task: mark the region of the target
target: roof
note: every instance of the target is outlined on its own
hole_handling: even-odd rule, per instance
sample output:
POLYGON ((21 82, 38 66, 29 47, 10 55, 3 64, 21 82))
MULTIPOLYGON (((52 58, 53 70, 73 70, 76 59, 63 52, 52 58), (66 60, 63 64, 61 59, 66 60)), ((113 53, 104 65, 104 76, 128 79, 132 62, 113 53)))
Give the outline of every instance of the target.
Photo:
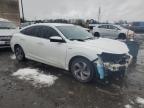
POLYGON ((25 29, 29 27, 41 25, 39 26, 49 26, 53 27, 60 26, 75 26, 72 24, 60 23, 35 23, 37 24, 32 24, 24 27, 22 28, 21 29, 21 30, 25 29))
POLYGON ((31 24, 34 25, 41 25, 54 26, 73 26, 73 24, 60 23, 39 23, 35 24, 31 24))

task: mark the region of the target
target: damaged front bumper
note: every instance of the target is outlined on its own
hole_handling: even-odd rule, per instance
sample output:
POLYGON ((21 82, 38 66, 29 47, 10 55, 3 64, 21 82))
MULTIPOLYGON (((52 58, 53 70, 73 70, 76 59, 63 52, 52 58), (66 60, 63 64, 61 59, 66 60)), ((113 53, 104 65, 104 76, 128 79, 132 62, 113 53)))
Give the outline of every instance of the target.
POLYGON ((122 76, 121 75, 125 76, 124 75, 128 67, 132 60, 132 56, 128 54, 122 54, 124 55, 118 54, 112 54, 104 53, 101 55, 99 55, 97 59, 93 61, 94 65, 96 69, 97 74, 98 74, 100 79, 104 79, 107 76, 115 74, 122 76))

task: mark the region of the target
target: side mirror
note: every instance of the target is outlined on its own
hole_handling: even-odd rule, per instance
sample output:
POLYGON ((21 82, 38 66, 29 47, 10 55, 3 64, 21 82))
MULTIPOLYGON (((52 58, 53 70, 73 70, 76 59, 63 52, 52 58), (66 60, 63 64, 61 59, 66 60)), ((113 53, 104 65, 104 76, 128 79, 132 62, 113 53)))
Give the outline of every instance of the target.
POLYGON ((92 29, 95 27, 91 26, 89 28, 90 30, 94 30, 92 29))
POLYGON ((51 37, 50 38, 50 42, 59 42, 64 43, 65 41, 59 36, 53 36, 51 37))

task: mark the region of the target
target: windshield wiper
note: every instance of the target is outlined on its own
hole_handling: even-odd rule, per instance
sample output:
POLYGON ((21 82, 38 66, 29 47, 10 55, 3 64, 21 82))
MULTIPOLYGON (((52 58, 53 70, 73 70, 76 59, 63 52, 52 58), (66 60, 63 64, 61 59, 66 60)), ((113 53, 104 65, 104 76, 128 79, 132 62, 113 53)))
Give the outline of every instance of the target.
POLYGON ((80 41, 84 41, 84 39, 68 39, 72 41, 75 40, 80 41))
POLYGON ((96 39, 94 37, 90 37, 85 39, 83 40, 91 40, 96 39))
POLYGON ((68 39, 73 41, 74 40, 80 41, 91 40, 95 39, 95 37, 88 37, 90 38, 82 39, 68 39))

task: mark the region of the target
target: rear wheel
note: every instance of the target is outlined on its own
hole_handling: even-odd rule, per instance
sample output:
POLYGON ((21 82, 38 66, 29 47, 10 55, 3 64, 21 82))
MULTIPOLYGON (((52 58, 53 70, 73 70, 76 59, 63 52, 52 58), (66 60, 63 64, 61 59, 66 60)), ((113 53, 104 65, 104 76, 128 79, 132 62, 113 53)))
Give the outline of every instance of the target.
POLYGON ((25 59, 25 55, 23 50, 22 47, 21 48, 19 45, 15 46, 15 51, 14 49, 15 55, 18 61, 24 61, 25 59))
POLYGON ((90 82, 94 77, 94 70, 92 65, 90 61, 84 58, 77 58, 73 60, 70 66, 70 69, 72 73, 75 78, 76 79, 81 82, 84 83, 90 82))

